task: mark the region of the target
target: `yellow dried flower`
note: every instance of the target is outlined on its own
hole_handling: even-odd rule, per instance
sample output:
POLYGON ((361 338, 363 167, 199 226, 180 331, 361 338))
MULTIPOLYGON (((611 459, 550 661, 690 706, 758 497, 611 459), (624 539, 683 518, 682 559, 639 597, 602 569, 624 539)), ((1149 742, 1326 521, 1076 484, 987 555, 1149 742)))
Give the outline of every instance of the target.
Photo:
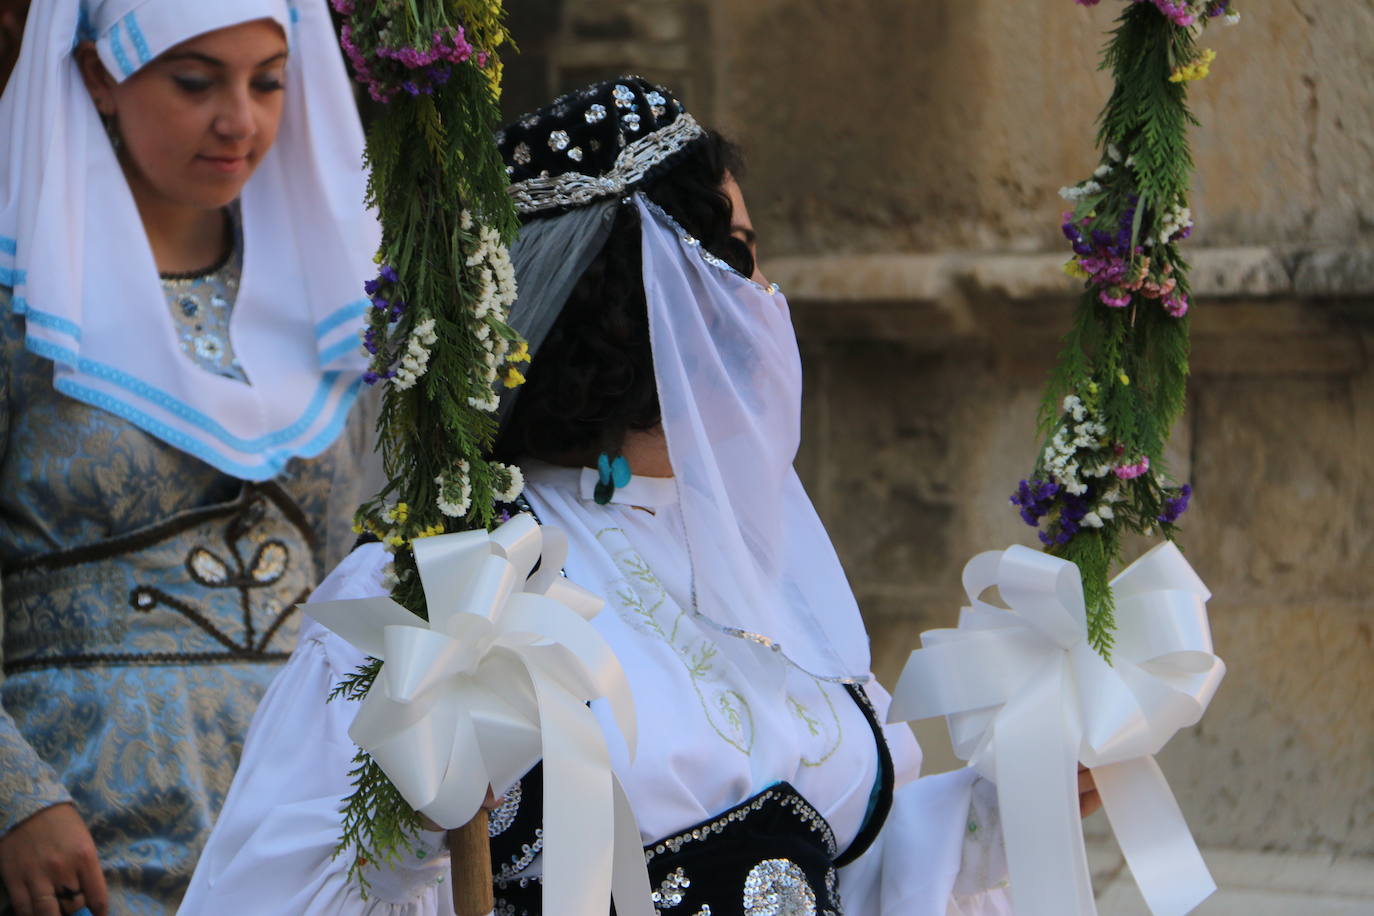
POLYGON ((1180 82, 1201 80, 1210 74, 1210 64, 1217 58, 1214 49, 1206 48, 1201 51, 1198 57, 1185 64, 1174 67, 1169 78, 1170 82, 1180 83, 1180 82))
POLYGON ((1072 258, 1063 265, 1062 269, 1065 274, 1071 277, 1079 279, 1088 279, 1091 275, 1081 264, 1076 258, 1072 258))
POLYGON ((514 388, 524 383, 526 379, 520 371, 513 367, 508 367, 503 377, 503 383, 506 388, 514 388))

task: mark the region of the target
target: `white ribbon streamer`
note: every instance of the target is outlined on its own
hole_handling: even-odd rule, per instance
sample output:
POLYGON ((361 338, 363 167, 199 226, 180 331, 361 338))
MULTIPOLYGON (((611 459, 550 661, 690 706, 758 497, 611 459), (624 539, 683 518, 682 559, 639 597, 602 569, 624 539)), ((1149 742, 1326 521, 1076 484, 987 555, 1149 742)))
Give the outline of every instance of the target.
POLYGON ((566 535, 520 514, 492 532, 470 531, 415 540, 413 547, 430 617, 427 623, 387 597, 303 604, 303 611, 369 655, 385 661, 348 734, 377 761, 409 804, 445 828, 456 828, 473 819, 490 785, 499 797, 542 758, 544 765, 543 911, 604 916, 613 893, 617 911, 632 916, 652 916, 647 870, 633 812, 610 764, 604 735, 587 702, 604 697, 632 755, 636 740, 635 711, 626 676, 609 646, 588 621, 601 609, 602 600, 559 575, 567 553, 566 535))
POLYGON ((1089 645, 1081 582, 1076 565, 1021 546, 976 555, 966 566, 962 578, 972 606, 962 608, 958 628, 923 632, 921 649, 913 651, 894 692, 889 722, 946 715, 955 753, 997 785, 1017 916, 1096 916, 1077 803, 1076 760, 1090 768, 1122 852, 1154 916, 1182 916, 1216 889, 1154 756, 1178 730, 1198 722, 1226 671, 1223 662, 1214 655, 1205 605, 1211 594, 1174 545, 1166 542, 1148 552, 1113 580, 1117 626, 1110 665, 1089 645), (1010 610, 979 601, 979 595, 995 584, 1010 610))

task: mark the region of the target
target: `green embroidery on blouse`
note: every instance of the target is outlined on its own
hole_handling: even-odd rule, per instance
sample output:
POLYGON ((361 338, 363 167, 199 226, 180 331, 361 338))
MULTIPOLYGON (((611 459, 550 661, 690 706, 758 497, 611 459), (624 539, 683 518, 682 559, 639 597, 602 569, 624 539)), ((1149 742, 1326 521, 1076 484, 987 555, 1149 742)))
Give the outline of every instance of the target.
MULTIPOLYGON (((684 666, 710 726, 727 744, 748 755, 754 740, 754 718, 749 702, 737 691, 723 687, 716 666, 719 647, 698 635, 694 627, 682 626, 690 614, 671 600, 664 586, 618 527, 599 530, 596 537, 609 552, 624 579, 612 587, 617 610, 632 626, 667 643, 684 666)), ((801 725, 802 744, 801 765, 809 767, 821 766, 835 754, 843 740, 842 724, 825 684, 812 678, 815 697, 800 698, 789 690, 786 706, 801 725)))
POLYGON ((695 633, 695 628, 681 626, 688 613, 672 601, 663 585, 644 560, 629 544, 622 530, 608 527, 597 533, 597 538, 610 553, 624 579, 612 587, 615 606, 625 620, 640 631, 658 638, 668 645, 685 668, 709 725, 723 741, 747 756, 751 751, 755 734, 753 714, 748 701, 736 691, 722 685, 716 662, 719 648, 695 633))

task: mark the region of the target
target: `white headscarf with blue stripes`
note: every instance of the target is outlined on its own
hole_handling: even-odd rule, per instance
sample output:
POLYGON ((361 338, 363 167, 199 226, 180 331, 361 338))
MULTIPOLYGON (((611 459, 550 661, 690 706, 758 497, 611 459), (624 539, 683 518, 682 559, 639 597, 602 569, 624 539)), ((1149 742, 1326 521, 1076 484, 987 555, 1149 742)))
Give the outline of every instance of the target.
POLYGON ((380 237, 375 217, 364 209, 363 136, 324 0, 44 0, 29 11, 20 57, 0 106, 0 285, 13 287, 13 310, 23 315, 28 349, 54 362, 54 386, 67 395, 120 416, 148 432, 240 479, 272 478, 292 456, 316 456, 337 438, 357 393, 365 363, 355 336, 366 304, 362 291, 380 237), (210 374, 182 354, 151 251, 131 192, 72 54, 77 35, 94 39, 101 59, 115 80, 123 81, 166 50, 199 34, 257 19, 275 19, 287 34, 289 49, 283 117, 276 142, 241 193, 244 246, 243 272, 230 327, 234 350, 251 384, 210 374))

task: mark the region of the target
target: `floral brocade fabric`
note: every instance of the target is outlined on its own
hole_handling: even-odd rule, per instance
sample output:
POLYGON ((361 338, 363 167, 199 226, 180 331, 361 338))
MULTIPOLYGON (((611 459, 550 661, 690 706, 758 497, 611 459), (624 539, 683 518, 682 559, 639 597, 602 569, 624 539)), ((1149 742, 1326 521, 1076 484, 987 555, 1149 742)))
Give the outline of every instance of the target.
MULTIPOLYGON (((121 419, 59 394, 52 386, 53 365, 24 348, 24 318, 11 314, 9 291, 0 290, 0 642, 0 834, 49 805, 71 800, 91 830, 109 886, 111 914, 174 914, 235 771, 246 732, 259 699, 294 644, 299 617, 294 607, 349 547, 351 515, 364 494, 365 423, 357 413, 345 434, 317 459, 293 459, 281 477, 264 484, 245 484, 167 445, 121 419)), ((0 915, 12 912, 0 890, 0 915)))

